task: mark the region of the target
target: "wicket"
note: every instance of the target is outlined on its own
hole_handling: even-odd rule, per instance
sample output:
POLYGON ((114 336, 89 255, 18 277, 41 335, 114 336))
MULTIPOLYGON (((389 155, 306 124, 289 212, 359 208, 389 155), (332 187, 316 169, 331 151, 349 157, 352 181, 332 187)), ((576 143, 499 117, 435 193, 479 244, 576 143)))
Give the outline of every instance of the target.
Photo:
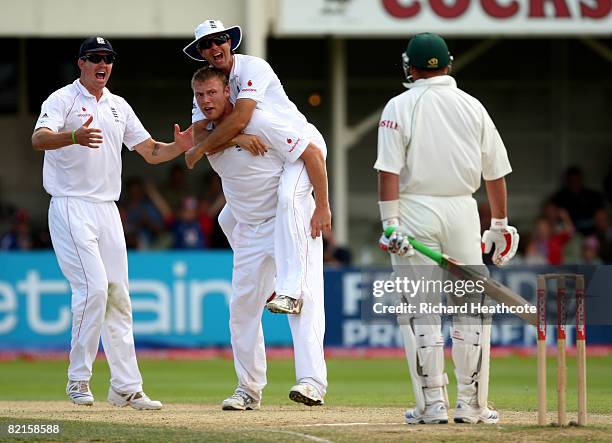
POLYGON ((578 414, 577 424, 583 426, 587 424, 586 409, 586 334, 585 311, 584 276, 577 274, 542 274, 537 276, 537 296, 538 336, 537 342, 538 420, 539 425, 546 425, 547 397, 546 374, 546 365, 547 347, 546 343, 547 325, 546 319, 547 285, 547 280, 556 280, 557 284, 556 292, 557 304, 557 397, 558 425, 563 426, 567 425, 566 412, 566 396, 567 378, 566 355, 566 325, 567 321, 566 296, 566 279, 574 280, 575 284, 576 312, 576 346, 577 368, 578 414))

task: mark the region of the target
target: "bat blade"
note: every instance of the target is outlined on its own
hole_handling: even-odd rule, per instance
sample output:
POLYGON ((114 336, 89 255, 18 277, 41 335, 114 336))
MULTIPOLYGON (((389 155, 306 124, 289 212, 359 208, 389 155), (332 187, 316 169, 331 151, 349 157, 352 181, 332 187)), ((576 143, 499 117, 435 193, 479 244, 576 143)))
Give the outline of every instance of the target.
MULTIPOLYGON (((532 308, 532 305, 521 296, 502 284, 475 270, 473 266, 464 265, 452 258, 444 254, 434 251, 411 237, 409 240, 413 248, 431 259, 443 268, 458 278, 463 280, 482 281, 485 292, 488 296, 500 303, 510 307, 526 306, 532 308)), ((525 312, 533 309, 522 309, 523 312, 517 312, 516 315, 531 325, 537 326, 537 313, 525 312)))
POLYGON ((534 312, 524 312, 531 310, 532 304, 506 286, 490 278, 467 265, 463 265, 448 256, 444 256, 446 263, 442 265, 449 272, 458 278, 463 280, 480 281, 482 282, 485 294, 500 303, 510 307, 526 307, 515 314, 531 325, 537 326, 537 314, 534 312))

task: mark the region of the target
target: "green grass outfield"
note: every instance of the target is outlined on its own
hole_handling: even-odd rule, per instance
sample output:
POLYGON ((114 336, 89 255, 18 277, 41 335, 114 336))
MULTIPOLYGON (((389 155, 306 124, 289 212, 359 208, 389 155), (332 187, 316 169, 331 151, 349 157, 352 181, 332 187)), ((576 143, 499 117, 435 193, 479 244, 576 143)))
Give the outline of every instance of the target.
MULTIPOLYGON (((370 408, 385 407, 397 407, 399 412, 394 421, 402 422, 401 409, 413 405, 411 388, 404 359, 343 359, 328 359, 329 387, 325 408, 352 407, 370 408)), ((193 360, 142 360, 140 366, 145 382, 145 390, 152 398, 161 400, 168 405, 175 403, 216 405, 233 392, 236 382, 232 361, 227 359, 193 360)), ((62 361, 0 361, 0 402, 35 401, 67 401, 65 393, 67 363, 62 361)), ((534 357, 513 357, 493 358, 491 366, 490 400, 499 410, 532 412, 535 418, 536 405, 536 361, 534 357)), ((101 422, 94 426, 87 426, 87 433, 83 432, 84 424, 66 419, 61 440, 97 440, 150 441, 203 439, 195 430, 172 427, 171 423, 132 427, 101 422)), ((589 357, 587 364, 588 412, 612 416, 612 357, 589 357)), ((294 382, 293 362, 289 360, 270 360, 268 364, 268 385, 264 391, 263 408, 293 405, 286 395, 294 382)), ((109 377, 108 367, 105 361, 96 361, 91 387, 97 402, 105 402, 109 377)), ((568 357, 568 382, 567 411, 576 411, 575 359, 568 357)), ((549 410, 556 410, 556 367, 554 358, 549 358, 548 371, 549 410)), ((446 368, 450 378, 449 395, 452 406, 456 397, 452 362, 447 359, 446 368)), ((0 424, 14 423, 20 412, 13 410, 8 414, 0 407, 0 424)), ((594 427, 612 436, 612 421, 594 427)), ((233 440, 231 433, 216 436, 222 440, 233 440)), ((16 441, 5 434, 0 433, 0 440, 16 441)), ((214 439, 214 432, 207 432, 207 437, 214 439)), ((20 423, 37 422, 23 419, 20 423)), ((598 440, 597 435, 585 438, 598 440)), ((295 435, 293 441, 301 441, 295 435)))

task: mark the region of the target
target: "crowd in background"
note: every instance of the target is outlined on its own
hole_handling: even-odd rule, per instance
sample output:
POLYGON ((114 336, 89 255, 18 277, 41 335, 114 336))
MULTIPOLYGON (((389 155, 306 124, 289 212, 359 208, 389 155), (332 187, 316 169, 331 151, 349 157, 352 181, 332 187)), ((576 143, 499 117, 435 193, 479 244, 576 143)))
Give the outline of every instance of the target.
MULTIPOLYGON (((183 250, 228 249, 229 244, 217 220, 217 216, 225 204, 220 177, 212 170, 206 173, 197 192, 187 183, 186 170, 182 165, 176 164, 171 167, 167 180, 160 184, 135 176, 125 178, 121 200, 117 203, 123 225, 127 248, 131 250, 153 250, 174 249, 183 250)), ((33 221, 26 210, 0 202, 0 250, 20 250, 47 249, 52 247, 49 233, 45 225, 33 221)), ((329 265, 347 265, 351 263, 351 254, 348 249, 337 246, 332 231, 324 236, 324 260, 329 265)))
MULTIPOLYGON (((128 249, 141 250, 177 249, 181 250, 226 249, 229 245, 217 221, 217 217, 225 203, 220 178, 212 171, 205 175, 197 193, 188 186, 184 167, 177 164, 170 169, 168 179, 160 184, 138 177, 129 177, 125 180, 122 198, 118 204, 124 229, 128 249)), ((520 230, 521 239, 517 256, 512 264, 599 264, 612 263, 612 227, 609 210, 612 202, 612 171, 604 181, 602 191, 585 188, 583 173, 578 167, 570 167, 565 171, 561 187, 542 202, 541 207, 531 226, 522 226, 520 230)), ((28 211, 0 201, 0 250, 26 250, 51 248, 50 237, 45 225, 31 221, 28 211)), ((324 260, 329 265, 346 265, 351 263, 351 251, 337 244, 331 231, 324 236, 324 260)), ((480 203, 479 208, 482 230, 490 225, 490 209, 486 203, 480 203)))

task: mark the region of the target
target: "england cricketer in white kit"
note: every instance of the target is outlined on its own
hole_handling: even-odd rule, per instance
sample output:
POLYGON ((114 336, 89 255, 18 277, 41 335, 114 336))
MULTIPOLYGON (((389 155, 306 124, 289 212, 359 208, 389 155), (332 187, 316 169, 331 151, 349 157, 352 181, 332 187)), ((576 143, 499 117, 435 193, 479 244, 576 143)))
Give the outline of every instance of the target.
MULTIPOLYGON (((327 181, 324 172, 324 159, 320 150, 307 140, 299 138, 299 133, 282 120, 263 110, 256 109, 243 132, 259 137, 269 148, 265 156, 255 156, 238 146, 208 156, 211 165, 221 178, 227 206, 237 221, 232 230, 226 232, 234 253, 232 284, 233 293, 230 303, 230 332, 238 385, 234 394, 223 402, 223 410, 259 409, 263 389, 266 384, 266 360, 261 318, 268 296, 274 290, 276 269, 274 257, 279 248, 275 246, 275 219, 277 212, 277 192, 284 168, 287 163, 302 162, 302 172, 310 171, 316 200, 327 200, 327 181)), ((303 307, 301 314, 288 316, 294 347, 297 384, 291 388, 289 396, 292 400, 311 406, 322 404, 327 387, 327 378, 323 347, 325 323, 324 314, 322 254, 322 238, 310 236, 312 214, 315 208, 315 201, 310 190, 295 193, 292 203, 292 221, 304 246, 305 279, 304 296, 308 301, 303 307)), ((206 117, 211 131, 232 114, 233 106, 230 101, 230 86, 223 71, 213 68, 202 68, 193 75, 192 84, 197 104, 206 117)))
MULTIPOLYGON (((323 137, 288 98, 278 78, 268 63, 261 58, 233 53, 241 42, 241 29, 237 26, 226 28, 219 20, 207 20, 196 28, 194 41, 183 50, 192 59, 204 61, 221 70, 229 77, 230 99, 235 111, 208 135, 204 129, 207 123, 205 117, 196 105, 192 117, 196 144, 186 157, 188 166, 192 167, 205 153, 210 154, 232 145, 232 139, 246 127, 255 109, 263 110, 277 118, 282 119, 299 133, 293 140, 293 144, 306 140, 317 146, 326 158, 326 145, 323 137)), ((307 263, 303 261, 305 245, 300 240, 300 235, 293 220, 294 193, 305 193, 312 187, 309 175, 304 173, 302 159, 285 164, 279 185, 275 232, 277 278, 275 288, 276 296, 265 305, 273 313, 299 314, 303 304, 306 285, 307 263)), ((312 236, 319 236, 322 230, 331 229, 331 213, 328 206, 321 206, 318 201, 312 217, 312 236)), ((219 222, 225 233, 231 232, 237 220, 226 207, 219 216, 219 222)), ((255 138, 253 151, 258 152, 261 147, 255 138)), ((250 149, 250 145, 240 145, 244 148, 250 149)))
MULTIPOLYGON (((507 224, 505 175, 511 172, 506 149, 488 113, 479 101, 457 88, 455 80, 448 75, 452 58, 443 39, 435 34, 425 33, 414 36, 403 55, 404 63, 409 90, 391 99, 383 110, 378 133, 378 157, 374 167, 379 171, 379 203, 383 228, 398 227, 387 241, 395 273, 402 267, 422 268, 433 263, 414 251, 406 238, 410 235, 434 250, 443 252, 469 265, 483 265, 482 252, 489 252, 495 247, 493 262, 499 266, 508 262, 516 252, 519 239, 516 229, 507 224), (471 195, 480 187, 481 175, 484 180, 492 212, 491 228, 484 233, 481 244, 479 219, 476 202, 471 195)), ((424 314, 399 319, 417 408, 406 411, 405 418, 406 423, 447 423, 449 406, 446 393, 447 377, 444 371, 444 357, 440 315, 424 314)), ((461 423, 497 423, 498 413, 488 407, 490 317, 454 315, 452 328, 453 356, 458 389, 454 421, 461 423)), ((486 302, 484 294, 473 294, 480 301, 486 302)), ((456 302, 457 296, 450 295, 449 299, 456 302)))
POLYGON ((49 211, 49 227, 53 245, 60 267, 72 289, 72 334, 67 393, 72 402, 81 405, 93 405, 94 399, 88 385, 101 338, 111 373, 108 401, 115 406, 130 406, 137 409, 161 409, 162 403, 152 400, 143 392, 141 375, 137 363, 133 338, 131 304, 129 296, 126 246, 120 217, 115 202, 119 199, 121 188, 121 153, 123 144, 142 155, 148 163, 159 163, 179 156, 192 145, 191 130, 183 131, 175 124, 175 142, 167 144, 153 140, 124 98, 113 94, 105 87, 112 71, 115 55, 111 43, 103 37, 92 37, 85 40, 80 47, 78 63, 81 73, 79 79, 51 94, 44 103, 32 137, 32 144, 35 150, 44 150, 43 183, 45 189, 51 196, 49 211))

